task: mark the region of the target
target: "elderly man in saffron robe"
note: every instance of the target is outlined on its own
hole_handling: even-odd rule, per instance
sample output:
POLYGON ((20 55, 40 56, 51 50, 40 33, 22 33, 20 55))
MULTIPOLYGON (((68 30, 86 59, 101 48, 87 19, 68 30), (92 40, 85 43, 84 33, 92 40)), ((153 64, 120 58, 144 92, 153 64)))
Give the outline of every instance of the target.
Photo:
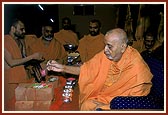
POLYGON ((33 53, 40 52, 42 53, 45 60, 43 61, 45 62, 42 62, 41 66, 44 68, 48 60, 59 60, 61 64, 62 63, 67 63, 65 62, 67 59, 67 54, 64 48, 58 40, 54 39, 53 30, 52 26, 49 24, 45 24, 42 28, 42 36, 35 41, 35 42, 31 44, 30 49, 31 50, 29 52, 33 53))
POLYGON ((79 75, 79 85, 80 93, 79 97, 80 109, 82 111, 94 111, 98 108, 107 109, 105 110, 110 110, 110 102, 114 97, 119 96, 145 96, 149 94, 152 84, 151 80, 153 76, 148 66, 143 59, 137 50, 127 45, 128 39, 125 31, 119 28, 115 28, 107 32, 104 40, 106 45, 103 51, 97 54, 90 60, 86 62, 82 65, 80 67, 76 67, 58 64, 57 62, 53 61, 49 61, 47 69, 59 72, 65 72, 74 74, 79 75))

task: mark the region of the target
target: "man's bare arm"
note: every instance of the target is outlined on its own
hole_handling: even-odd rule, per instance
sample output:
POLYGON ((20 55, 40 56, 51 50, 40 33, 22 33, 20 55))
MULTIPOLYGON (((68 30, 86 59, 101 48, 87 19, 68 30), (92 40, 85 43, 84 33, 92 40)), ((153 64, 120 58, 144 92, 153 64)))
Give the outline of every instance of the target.
POLYGON ((64 65, 60 64, 53 60, 52 60, 48 62, 47 65, 47 70, 51 71, 50 70, 57 72, 63 72, 72 74, 77 75, 81 74, 80 73, 80 67, 76 66, 72 66, 64 65))
POLYGON ((4 56, 5 60, 10 67, 19 66, 17 65, 22 65, 27 62, 33 59, 42 60, 42 54, 38 53, 36 53, 27 57, 23 58, 13 59, 13 58, 10 53, 7 49, 4 49, 4 56))

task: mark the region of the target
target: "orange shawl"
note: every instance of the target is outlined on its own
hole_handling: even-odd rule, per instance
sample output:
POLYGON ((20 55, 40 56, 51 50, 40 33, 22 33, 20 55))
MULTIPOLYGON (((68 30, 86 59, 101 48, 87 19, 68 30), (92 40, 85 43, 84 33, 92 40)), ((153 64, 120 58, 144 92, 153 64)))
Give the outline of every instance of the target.
POLYGON ((78 38, 76 34, 75 32, 74 34, 74 32, 70 30, 66 30, 62 29, 63 30, 58 31, 60 32, 54 33, 54 37, 59 41, 60 41, 62 45, 67 44, 71 44, 78 45, 79 43, 78 38))
POLYGON ((116 63, 113 62, 107 59, 103 51, 98 54, 93 58, 82 66, 81 65, 81 70, 79 79, 80 97, 80 103, 81 105, 86 101, 89 99, 93 99, 99 102, 101 102, 105 104, 109 104, 112 99, 117 96, 143 96, 148 94, 152 85, 151 81, 152 77, 152 75, 147 65, 144 61, 140 55, 136 50, 129 46, 128 46, 120 61, 116 63), (113 84, 102 91, 102 89, 104 86, 105 81, 107 77, 109 69, 111 65, 112 63, 112 71, 113 75, 117 75, 119 78, 117 82, 113 83, 113 84))
POLYGON ((89 60, 93 57, 95 57, 93 56, 103 50, 105 46, 104 41, 104 35, 102 34, 100 34, 96 36, 91 36, 90 34, 86 36, 85 35, 82 39, 81 38, 79 42, 78 51, 79 51, 82 62, 85 62, 89 60))
POLYGON ((31 55, 31 52, 29 52, 30 50, 30 46, 37 40, 37 36, 35 35, 25 35, 25 39, 24 37, 26 48, 26 52, 27 56, 31 55))
POLYGON ((47 48, 42 41, 42 38, 38 38, 31 46, 31 48, 30 48, 32 53, 39 52, 43 53, 43 55, 46 61, 47 60, 53 60, 51 59, 55 60, 57 59, 61 59, 63 58, 67 56, 65 55, 67 55, 65 50, 61 44, 56 39, 52 39, 52 40, 47 48))
MULTIPOLYGON (((14 105, 12 104, 14 104, 15 88, 17 87, 18 83, 25 82, 27 82, 27 74, 23 65, 19 65, 21 66, 17 66, 10 68, 5 68, 4 71, 4 109, 7 110, 14 110, 14 105)), ((12 58, 17 59, 22 58, 20 50, 14 39, 9 35, 5 35, 4 38, 4 48, 10 52, 10 53, 12 57, 12 58)), ((4 64, 7 64, 5 60, 4 59, 4 64)))
MULTIPOLYGON (((21 66, 16 66, 9 69, 5 69, 5 75, 8 75, 4 77, 8 77, 11 78, 7 80, 10 80, 7 82, 11 83, 14 83, 25 82, 26 78, 27 80, 27 75, 25 69, 23 65, 19 65, 21 66)), ((17 44, 13 38, 9 35, 5 35, 4 38, 4 48, 8 50, 14 59, 17 59, 22 58, 21 52, 17 44)))
POLYGON ((137 49, 139 53, 140 53, 145 50, 144 40, 143 39, 139 39, 141 40, 133 41, 132 47, 136 49, 136 51, 137 49))

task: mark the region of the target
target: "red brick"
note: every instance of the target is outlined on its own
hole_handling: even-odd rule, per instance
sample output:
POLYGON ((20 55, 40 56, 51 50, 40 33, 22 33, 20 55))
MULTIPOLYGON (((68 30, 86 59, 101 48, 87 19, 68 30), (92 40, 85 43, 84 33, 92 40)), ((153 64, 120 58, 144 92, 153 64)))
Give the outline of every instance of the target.
POLYGON ((33 106, 34 110, 35 111, 48 111, 50 107, 51 103, 51 101, 34 101, 34 108, 33 106))
MULTIPOLYGON (((43 89, 36 89, 35 91, 36 95, 35 93, 36 96, 35 97, 36 99, 34 100, 39 101, 49 101, 53 100, 54 96, 54 92, 53 88, 45 88, 43 89)), ((29 92, 29 94, 30 94, 30 93, 29 92)))
POLYGON ((33 107, 34 101, 16 101, 15 104, 15 111, 33 111, 33 107))
POLYGON ((36 96, 31 93, 33 96, 29 97, 28 98, 26 92, 27 94, 27 87, 32 85, 29 83, 21 83, 21 85, 20 83, 16 89, 15 88, 15 93, 16 101, 22 101, 31 100, 35 100, 31 98, 36 96), (31 99, 28 99, 29 98, 31 99))
POLYGON ((50 106, 52 101, 16 101, 15 104, 15 111, 49 111, 50 106))
POLYGON ((53 86, 55 85, 51 84, 51 87, 39 89, 31 88, 32 84, 33 83, 21 83, 23 84, 19 84, 19 85, 15 90, 16 101, 49 101, 53 100, 54 96, 54 90, 53 86))

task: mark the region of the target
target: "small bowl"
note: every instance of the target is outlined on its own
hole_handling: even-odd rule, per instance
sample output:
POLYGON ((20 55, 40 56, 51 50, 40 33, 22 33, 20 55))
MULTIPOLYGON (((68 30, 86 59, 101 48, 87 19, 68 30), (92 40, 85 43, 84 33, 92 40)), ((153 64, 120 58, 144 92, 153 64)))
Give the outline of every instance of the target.
POLYGON ((77 45, 69 44, 65 44, 64 47, 66 51, 73 51, 73 52, 77 50, 78 46, 77 45))

